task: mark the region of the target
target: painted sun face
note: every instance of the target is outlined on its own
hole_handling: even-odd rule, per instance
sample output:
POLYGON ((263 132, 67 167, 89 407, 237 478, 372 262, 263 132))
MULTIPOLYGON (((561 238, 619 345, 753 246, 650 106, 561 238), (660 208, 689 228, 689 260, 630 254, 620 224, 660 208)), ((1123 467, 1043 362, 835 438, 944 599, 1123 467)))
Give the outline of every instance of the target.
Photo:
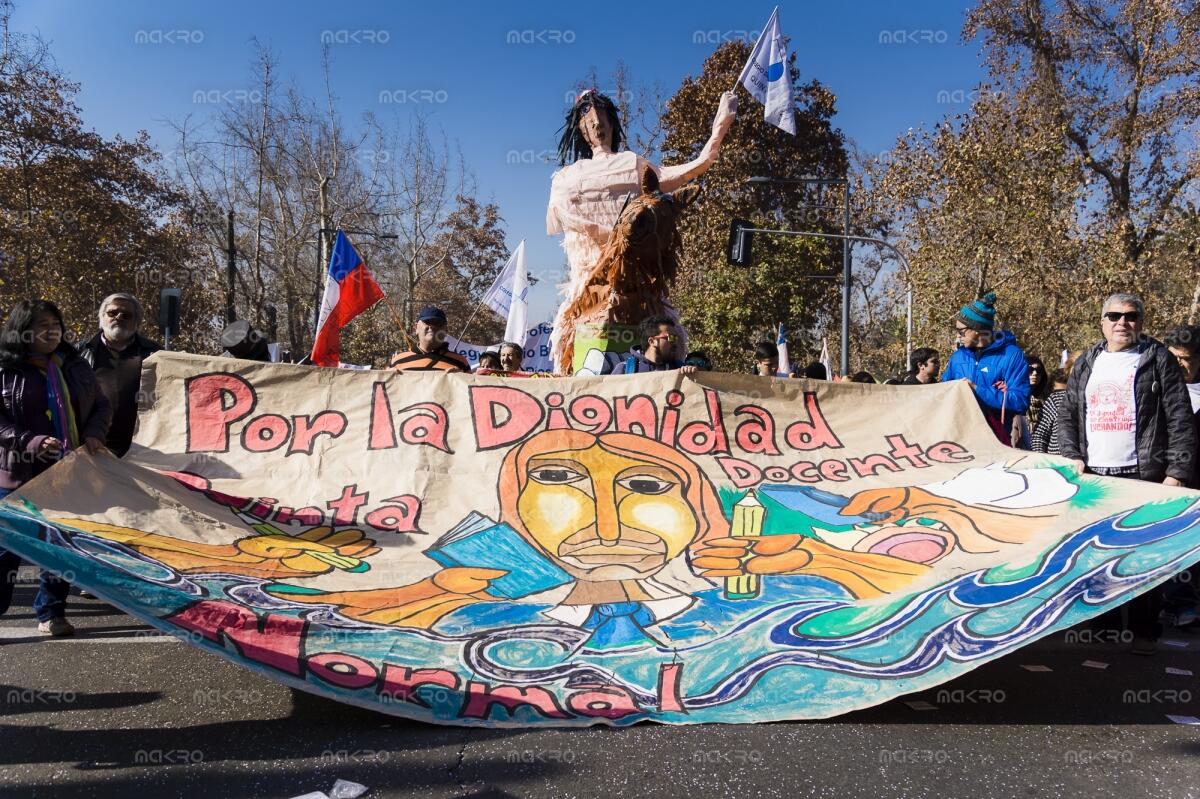
POLYGON ((597 581, 646 578, 660 570, 668 560, 681 554, 700 529, 696 514, 684 497, 683 477, 666 467, 605 451, 597 444, 587 449, 545 454, 529 460, 526 483, 518 499, 517 510, 531 537, 568 573, 580 580, 597 581))

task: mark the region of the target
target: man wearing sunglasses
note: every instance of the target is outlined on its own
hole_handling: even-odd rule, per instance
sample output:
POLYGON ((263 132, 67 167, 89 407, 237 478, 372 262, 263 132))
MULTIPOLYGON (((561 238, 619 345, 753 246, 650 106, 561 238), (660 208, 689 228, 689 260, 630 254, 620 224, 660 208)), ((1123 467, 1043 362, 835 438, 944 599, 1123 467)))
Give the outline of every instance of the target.
POLYGON ((963 378, 969 381, 986 420, 999 441, 1008 447, 1012 444, 1011 427, 1013 417, 1027 412, 1031 393, 1026 356, 1018 345, 1014 334, 1006 330, 995 330, 996 295, 991 291, 960 309, 953 320, 958 347, 951 356, 941 378, 942 382, 963 378))
POLYGON ((141 367, 143 360, 161 349, 160 345, 142 336, 139 331, 144 313, 140 303, 132 294, 116 293, 108 296, 101 302, 98 313, 99 331, 80 345, 80 354, 93 368, 102 391, 113 408, 113 418, 104 443, 115 455, 124 456, 130 447, 137 417, 137 394, 140 388, 141 367))
POLYGON ((642 372, 677 370, 684 374, 692 374, 699 370, 695 364, 684 364, 682 357, 682 336, 677 324, 668 316, 655 316, 643 320, 639 327, 641 346, 632 348, 624 362, 613 369, 612 374, 630 374, 642 372))
MULTIPOLYGON (((1100 324, 1104 339, 1081 355, 1072 369, 1060 412, 1060 455, 1075 461, 1078 469, 1101 475, 1150 481, 1172 486, 1187 486, 1192 475, 1197 444, 1185 376, 1166 346, 1143 334, 1144 305, 1137 295, 1120 293, 1111 295, 1102 306, 1100 324)), ((1129 628, 1134 637, 1133 652, 1140 654, 1153 654, 1161 628, 1158 619, 1162 594, 1156 589, 1137 597, 1128 605, 1129 628)))

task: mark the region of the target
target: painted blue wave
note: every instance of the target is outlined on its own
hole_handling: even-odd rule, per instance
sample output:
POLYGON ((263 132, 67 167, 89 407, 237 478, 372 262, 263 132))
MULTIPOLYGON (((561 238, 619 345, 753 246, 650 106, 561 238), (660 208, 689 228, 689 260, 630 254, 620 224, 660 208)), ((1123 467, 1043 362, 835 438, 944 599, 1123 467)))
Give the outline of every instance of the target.
MULTIPOLYGON (((1139 525, 1127 523, 1136 511, 1114 515, 1080 529, 1048 551, 1031 575, 1009 581, 986 582, 988 570, 973 572, 917 595, 891 616, 851 635, 828 638, 797 633, 797 628, 829 611, 851 607, 851 602, 797 602, 805 607, 774 626, 769 637, 772 643, 797 651, 776 652, 755 658, 717 680, 708 691, 685 698, 685 709, 702 709, 730 702, 745 696, 766 673, 782 667, 805 667, 851 676, 895 680, 924 674, 948 660, 964 663, 988 658, 1026 643, 1051 629, 1078 601, 1093 606, 1108 603, 1174 574, 1200 558, 1200 544, 1146 571, 1120 574, 1120 567, 1135 548, 1193 532, 1200 533, 1200 508, 1168 519, 1139 525), (1117 551, 1121 554, 1068 581, 1049 596, 1039 598, 1041 605, 1011 628, 989 635, 971 630, 971 622, 986 610, 1028 597, 1070 574, 1088 549, 1117 551), (888 662, 861 661, 829 654, 830 650, 856 649, 879 643, 917 625, 932 606, 948 599, 966 611, 926 631, 911 650, 888 662)), ((531 684, 562 680, 585 683, 598 677, 595 664, 571 662, 544 668, 508 668, 492 661, 487 650, 496 643, 521 637, 523 628, 514 628, 499 634, 481 636, 466 648, 464 658, 479 674, 510 683, 531 684)), ((645 690, 604 671, 604 681, 624 688, 640 700, 649 696, 645 690)), ((741 623, 738 628, 789 608, 781 605, 741 623)), ((711 640, 694 648, 710 646, 711 640)))

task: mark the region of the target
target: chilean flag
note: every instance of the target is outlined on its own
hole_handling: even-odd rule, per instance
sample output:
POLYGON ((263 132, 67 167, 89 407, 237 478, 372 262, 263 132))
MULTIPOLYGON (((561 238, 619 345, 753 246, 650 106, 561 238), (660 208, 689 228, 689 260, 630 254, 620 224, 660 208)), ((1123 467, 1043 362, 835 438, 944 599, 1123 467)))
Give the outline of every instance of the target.
POLYGON ((340 330, 350 321, 384 297, 383 292, 359 255, 342 230, 338 229, 328 268, 327 279, 311 357, 312 362, 319 366, 336 367, 340 361, 340 330))

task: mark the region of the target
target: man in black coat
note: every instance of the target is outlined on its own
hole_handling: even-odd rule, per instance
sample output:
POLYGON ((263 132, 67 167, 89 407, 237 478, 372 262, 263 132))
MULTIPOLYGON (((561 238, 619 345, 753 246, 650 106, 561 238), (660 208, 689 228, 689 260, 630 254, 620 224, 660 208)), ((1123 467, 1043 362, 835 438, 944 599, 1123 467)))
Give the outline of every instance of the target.
POLYGON ((160 345, 142 336, 139 331, 144 314, 140 302, 129 293, 115 293, 105 298, 100 305, 98 314, 99 331, 79 346, 80 355, 92 366, 102 390, 114 410, 105 445, 118 456, 124 456, 130 448, 137 417, 137 395, 139 391, 142 361, 153 353, 163 349, 160 345))

